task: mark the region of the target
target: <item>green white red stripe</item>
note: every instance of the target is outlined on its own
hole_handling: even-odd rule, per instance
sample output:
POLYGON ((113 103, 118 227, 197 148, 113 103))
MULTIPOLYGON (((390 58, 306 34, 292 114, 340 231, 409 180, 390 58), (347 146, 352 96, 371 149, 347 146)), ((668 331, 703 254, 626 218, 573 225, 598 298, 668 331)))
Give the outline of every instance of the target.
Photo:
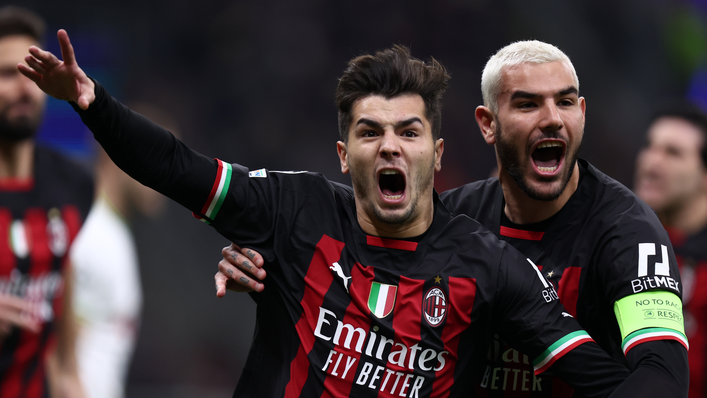
POLYGON ((569 334, 559 340, 553 344, 536 358, 533 362, 534 370, 534 375, 538 375, 546 370, 557 360, 576 347, 587 342, 594 341, 585 330, 580 330, 569 334))
POLYGON ((225 198, 231 180, 232 168, 231 164, 223 162, 218 159, 216 159, 218 166, 217 175, 208 198, 207 199, 202 209, 201 213, 210 220, 214 220, 225 198))
POLYGON ((383 284, 376 282, 372 282, 371 290, 369 295, 368 306, 372 313, 379 318, 383 318, 390 314, 394 306, 397 288, 397 286, 383 284))
POLYGON ((622 343, 622 349, 625 356, 630 349, 641 343, 659 340, 675 340, 681 343, 685 348, 689 350, 689 344, 685 335, 677 330, 665 328, 646 328, 633 332, 627 336, 622 343))

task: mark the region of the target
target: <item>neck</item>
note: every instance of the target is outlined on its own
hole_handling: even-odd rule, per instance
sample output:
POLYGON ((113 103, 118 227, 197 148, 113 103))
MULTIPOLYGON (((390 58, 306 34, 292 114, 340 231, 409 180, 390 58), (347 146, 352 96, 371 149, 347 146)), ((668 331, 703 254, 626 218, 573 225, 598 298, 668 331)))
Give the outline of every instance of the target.
POLYGON ((698 232, 707 225, 707 194, 700 194, 699 196, 672 209, 665 210, 657 213, 662 224, 666 227, 674 228, 688 235, 690 235, 698 232))
POLYGON ((33 175, 34 153, 35 143, 32 139, 15 142, 0 141, 0 179, 18 179, 22 180, 31 179, 33 175))
POLYGON ((506 202, 504 210, 506 215, 512 223, 521 224, 529 224, 539 222, 545 220, 554 215, 564 206, 577 189, 579 182, 579 168, 576 162, 570 180, 560 196, 552 201, 546 201, 534 199, 526 195, 507 172, 501 172, 499 178, 503 191, 505 202, 506 202))

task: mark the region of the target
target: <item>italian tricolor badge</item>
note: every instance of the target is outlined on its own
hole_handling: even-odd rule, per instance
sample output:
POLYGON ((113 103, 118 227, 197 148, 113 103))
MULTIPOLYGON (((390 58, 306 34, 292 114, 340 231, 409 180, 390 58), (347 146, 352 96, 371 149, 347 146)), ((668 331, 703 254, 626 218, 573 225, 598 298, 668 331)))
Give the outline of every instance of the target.
POLYGON ((369 295, 368 306, 372 313, 379 318, 385 318, 392 310, 394 306, 397 288, 397 286, 389 285, 376 282, 372 282, 371 290, 369 295))

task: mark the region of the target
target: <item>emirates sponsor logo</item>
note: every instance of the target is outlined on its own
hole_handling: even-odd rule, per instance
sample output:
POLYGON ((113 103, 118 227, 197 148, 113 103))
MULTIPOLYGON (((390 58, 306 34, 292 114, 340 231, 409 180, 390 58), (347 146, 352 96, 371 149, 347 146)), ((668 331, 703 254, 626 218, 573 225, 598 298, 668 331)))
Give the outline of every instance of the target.
POLYGON ((449 355, 454 361, 456 357, 445 350, 440 351, 425 347, 421 341, 413 341, 411 346, 382 335, 376 325, 369 331, 339 320, 335 313, 320 306, 314 334, 320 340, 333 342, 334 346, 320 364, 321 370, 329 375, 378 391, 380 396, 419 397, 425 384, 434 381, 424 375, 423 372, 441 372, 446 366, 449 355))
POLYGON ((435 327, 441 324, 445 317, 447 312, 447 301, 444 292, 438 287, 433 287, 427 292, 423 301, 423 312, 426 320, 431 326, 435 327))
POLYGON ((41 321, 50 321, 55 317, 52 308, 52 300, 63 293, 63 280, 62 276, 59 272, 55 271, 32 276, 23 274, 14 268, 9 277, 0 277, 0 294, 5 294, 17 296, 29 301, 32 305, 31 315, 41 321))

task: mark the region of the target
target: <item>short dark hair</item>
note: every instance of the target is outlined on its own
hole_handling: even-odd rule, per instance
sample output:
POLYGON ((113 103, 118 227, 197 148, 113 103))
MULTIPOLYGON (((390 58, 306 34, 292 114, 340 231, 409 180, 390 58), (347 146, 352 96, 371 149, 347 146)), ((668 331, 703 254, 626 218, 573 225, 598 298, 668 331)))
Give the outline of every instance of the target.
POLYGON ((659 119, 666 117, 678 118, 688 122, 698 128, 701 133, 703 139, 703 143, 700 149, 700 153, 703 166, 707 167, 707 115, 704 110, 694 103, 684 100, 673 100, 654 111, 649 125, 651 125, 659 119))
POLYGON ((391 48, 378 52, 373 55, 362 55, 351 60, 339 81, 335 97, 338 110, 339 131, 341 140, 347 143, 349 127, 352 121, 352 106, 358 99, 372 95, 381 95, 388 99, 407 94, 417 94, 421 96, 425 105, 425 116, 430 122, 432 129, 432 134, 435 140, 439 138, 441 127, 441 119, 442 97, 447 87, 450 76, 442 65, 432 57, 428 63, 411 56, 410 51, 406 46, 396 45, 391 48))
POLYGON ((0 38, 16 35, 23 35, 31 37, 41 45, 43 42, 46 25, 44 19, 34 12, 26 8, 14 6, 5 6, 0 8, 0 38))

